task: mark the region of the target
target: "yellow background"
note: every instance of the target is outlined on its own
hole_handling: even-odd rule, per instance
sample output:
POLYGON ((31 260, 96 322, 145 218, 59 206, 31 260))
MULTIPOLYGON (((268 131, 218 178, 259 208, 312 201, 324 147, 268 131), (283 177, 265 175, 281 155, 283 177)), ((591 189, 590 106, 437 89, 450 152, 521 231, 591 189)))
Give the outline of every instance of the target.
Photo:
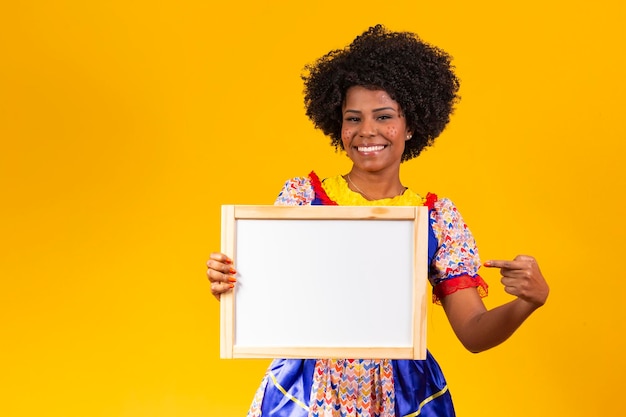
MULTIPOLYGON (((429 347, 443 366, 460 416, 589 416, 620 415, 625 364, 624 217, 625 149, 625 10, 624 1, 408 1, 312 2, 278 1, 15 1, 0 5, 0 315, 0 416, 121 416, 244 416, 268 360, 219 360, 218 303, 211 297, 203 266, 209 253, 219 248, 220 204, 270 204, 286 178, 316 170, 321 177, 347 172, 349 164, 303 116, 301 68, 330 49, 342 47, 370 25, 380 22, 395 30, 411 30, 454 55, 463 97, 450 125, 434 147, 403 167, 403 182, 418 192, 434 191, 455 201, 477 238, 483 259, 510 258, 521 252, 536 255, 552 289, 549 301, 504 345, 478 355, 468 354, 454 338, 440 306, 429 307, 429 347)), ((491 308, 510 299, 501 289, 496 271, 481 271, 492 287, 486 302, 491 308)))

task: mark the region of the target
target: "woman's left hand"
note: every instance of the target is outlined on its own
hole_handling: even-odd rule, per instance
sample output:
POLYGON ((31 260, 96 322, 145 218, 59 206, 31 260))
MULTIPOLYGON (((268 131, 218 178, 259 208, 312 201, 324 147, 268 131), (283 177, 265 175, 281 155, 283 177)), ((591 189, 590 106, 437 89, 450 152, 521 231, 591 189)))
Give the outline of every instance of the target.
POLYGON ((506 292, 530 303, 536 307, 540 307, 545 303, 549 293, 549 288, 534 257, 526 255, 518 255, 512 261, 504 260, 491 260, 484 263, 484 267, 496 268, 500 268, 501 278, 501 282, 504 286, 506 292))

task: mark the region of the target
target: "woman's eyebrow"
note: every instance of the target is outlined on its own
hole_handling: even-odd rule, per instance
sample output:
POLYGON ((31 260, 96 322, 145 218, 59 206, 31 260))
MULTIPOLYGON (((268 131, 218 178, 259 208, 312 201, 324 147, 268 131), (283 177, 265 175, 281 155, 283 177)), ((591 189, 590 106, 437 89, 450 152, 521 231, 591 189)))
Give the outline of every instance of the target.
POLYGON ((393 107, 383 107, 379 108, 373 109, 373 112, 385 111, 390 110, 397 112, 397 109, 393 107))
MULTIPOLYGON (((395 112, 399 111, 398 110, 392 107, 380 107, 382 108, 377 108, 372 110, 372 112, 376 112, 383 111, 391 110, 395 112)), ((347 112, 354 113, 361 113, 363 112, 359 110, 347 109, 343 111, 345 112, 343 113, 349 113, 347 112)))

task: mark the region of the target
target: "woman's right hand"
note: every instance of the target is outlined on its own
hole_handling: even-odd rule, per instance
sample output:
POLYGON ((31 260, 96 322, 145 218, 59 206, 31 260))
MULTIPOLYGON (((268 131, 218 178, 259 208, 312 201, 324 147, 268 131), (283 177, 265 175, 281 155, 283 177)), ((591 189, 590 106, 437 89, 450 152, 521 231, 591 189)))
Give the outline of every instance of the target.
POLYGON ((210 254, 209 260, 207 262, 207 276, 211 284, 211 292, 219 302, 221 294, 231 290, 234 286, 234 283, 237 281, 235 277, 236 271, 233 266, 232 260, 223 254, 214 252, 210 254))

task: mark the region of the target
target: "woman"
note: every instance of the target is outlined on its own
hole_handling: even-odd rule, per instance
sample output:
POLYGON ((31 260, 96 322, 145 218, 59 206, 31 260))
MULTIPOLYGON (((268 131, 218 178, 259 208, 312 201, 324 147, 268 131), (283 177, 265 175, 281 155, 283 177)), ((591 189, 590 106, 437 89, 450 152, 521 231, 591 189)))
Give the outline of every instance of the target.
MULTIPOLYGON (((306 68, 304 77, 306 113, 316 126, 329 136, 334 146, 343 150, 353 163, 348 174, 319 180, 313 171, 309 176, 288 179, 275 204, 288 205, 331 204, 352 205, 428 205, 430 215, 429 240, 429 275, 435 302, 441 304, 457 337, 469 351, 478 352, 494 347, 508 338, 532 312, 545 303, 549 290, 534 257, 521 255, 512 260, 496 260, 485 262, 484 266, 500 268, 504 290, 517 297, 512 301, 488 311, 480 298, 487 294, 487 286, 478 273, 480 262, 474 239, 453 202, 430 193, 424 198, 404 186, 400 180, 400 164, 415 157, 439 135, 447 124, 457 98, 459 83, 452 70, 449 56, 441 50, 425 43, 412 33, 389 32, 379 24, 358 36, 348 48, 331 52, 306 68)), ((429 352, 426 360, 274 360, 256 394, 248 415, 252 417, 267 416, 454 416, 454 408, 443 374, 429 352)), ((230 259, 222 253, 212 253, 207 264, 212 293, 219 300, 221 294, 232 289, 236 282, 236 271, 230 259)))

